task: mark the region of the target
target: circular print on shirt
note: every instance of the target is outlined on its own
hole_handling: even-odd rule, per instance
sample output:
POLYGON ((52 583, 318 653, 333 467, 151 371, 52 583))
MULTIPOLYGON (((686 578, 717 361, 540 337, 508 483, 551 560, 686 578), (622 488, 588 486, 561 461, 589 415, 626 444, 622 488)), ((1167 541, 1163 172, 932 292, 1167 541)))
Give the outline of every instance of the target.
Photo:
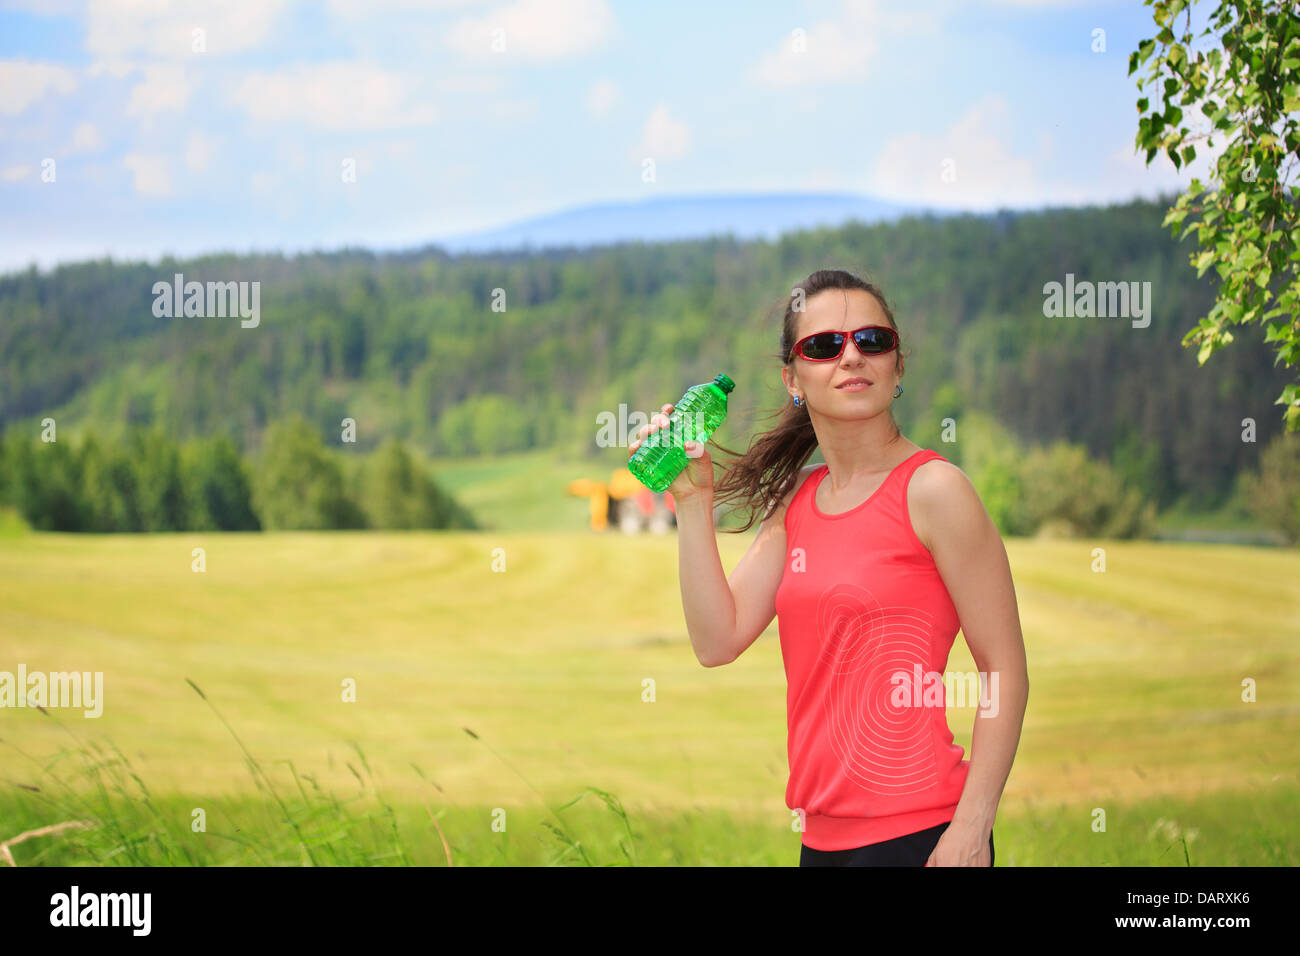
POLYGON ((925 790, 937 784, 939 777, 934 745, 932 706, 921 705, 928 662, 933 618, 922 609, 903 606, 883 607, 866 587, 841 583, 825 589, 817 604, 821 662, 828 669, 825 698, 826 731, 846 777, 869 792, 889 796, 901 796, 925 790))

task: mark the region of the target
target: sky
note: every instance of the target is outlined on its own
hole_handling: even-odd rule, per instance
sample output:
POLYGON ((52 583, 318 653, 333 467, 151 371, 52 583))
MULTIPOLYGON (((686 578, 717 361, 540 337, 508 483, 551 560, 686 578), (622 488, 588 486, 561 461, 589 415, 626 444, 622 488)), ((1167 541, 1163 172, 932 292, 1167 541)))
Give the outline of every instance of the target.
POLYGON ((1134 150, 1139 90, 1127 71, 1128 53, 1155 32, 1150 9, 1135 0, 1087 3, 1056 0, 845 0, 693 2, 674 0, 177 0, 0 0, 0 271, 92 258, 145 259, 207 252, 411 247, 588 203, 686 195, 833 191, 972 211, 1102 203, 1167 194, 1205 172, 1206 151, 1181 174, 1162 156, 1148 168, 1134 150))

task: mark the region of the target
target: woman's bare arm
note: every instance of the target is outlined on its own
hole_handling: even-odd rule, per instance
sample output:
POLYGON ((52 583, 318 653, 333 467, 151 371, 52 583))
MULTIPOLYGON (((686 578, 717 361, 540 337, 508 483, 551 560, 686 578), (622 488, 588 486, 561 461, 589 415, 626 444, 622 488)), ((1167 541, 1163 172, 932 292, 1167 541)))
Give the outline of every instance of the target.
POLYGON ((728 579, 723 574, 712 517, 712 495, 704 499, 689 499, 678 507, 679 573, 684 612, 697 658, 707 667, 732 663, 766 630, 775 616, 775 597, 783 575, 787 548, 784 519, 789 501, 810 470, 818 466, 806 466, 775 512, 761 524, 753 541, 728 579))
POLYGON ((991 698, 987 714, 981 706, 973 730, 969 773, 952 822, 953 829, 968 828, 986 844, 1018 744, 1028 697, 1027 662, 1013 582, 1005 547, 997 530, 965 473, 947 461, 930 461, 917 468, 908 486, 908 510, 917 536, 930 551, 957 610, 962 631, 991 698))

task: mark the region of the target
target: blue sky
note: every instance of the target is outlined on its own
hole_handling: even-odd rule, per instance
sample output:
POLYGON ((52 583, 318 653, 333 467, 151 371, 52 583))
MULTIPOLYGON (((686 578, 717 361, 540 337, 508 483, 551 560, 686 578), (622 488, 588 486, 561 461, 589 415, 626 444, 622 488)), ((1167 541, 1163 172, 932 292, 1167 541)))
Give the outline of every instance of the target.
POLYGON ((1083 204, 1157 195, 1189 181, 1162 158, 1148 170, 1133 152, 1138 91, 1126 73, 1128 53, 1155 32, 1149 9, 1138 2, 1076 3, 1047 0, 728 2, 589 0, 226 0, 222 2, 0 0, 0 270, 100 256, 154 259, 166 253, 416 245, 590 202, 685 194, 838 191, 969 210, 1083 204))

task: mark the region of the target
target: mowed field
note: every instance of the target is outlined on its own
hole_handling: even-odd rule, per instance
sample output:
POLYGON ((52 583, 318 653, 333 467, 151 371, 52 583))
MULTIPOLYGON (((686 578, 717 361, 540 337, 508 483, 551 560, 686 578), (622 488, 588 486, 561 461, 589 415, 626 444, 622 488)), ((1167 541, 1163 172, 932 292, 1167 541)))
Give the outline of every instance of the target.
MULTIPOLYGON (((677 538, 569 532, 199 534, 90 536, 15 532, 0 538, 0 671, 100 671, 104 680, 101 718, 68 708, 0 710, 0 843, 29 829, 81 818, 97 826, 31 839, 11 849, 18 863, 503 863, 796 864, 799 842, 786 806, 785 685, 776 623, 732 665, 711 669, 698 665, 685 632, 677 576, 677 538), (193 571, 194 548, 203 548, 206 570, 193 571)), ((1300 555, 1295 550, 1190 544, 1008 539, 1033 684, 1024 731, 994 830, 998 865, 1296 865, 1300 780, 1300 555), (1097 547, 1105 549, 1105 573, 1092 570, 1097 547), (1248 679, 1257 700, 1242 702, 1248 679)), ((731 572, 753 532, 718 536, 725 569, 731 572)), ((957 740, 969 753, 973 707, 947 713, 957 740)), ((976 670, 960 634, 948 670, 976 670)))

